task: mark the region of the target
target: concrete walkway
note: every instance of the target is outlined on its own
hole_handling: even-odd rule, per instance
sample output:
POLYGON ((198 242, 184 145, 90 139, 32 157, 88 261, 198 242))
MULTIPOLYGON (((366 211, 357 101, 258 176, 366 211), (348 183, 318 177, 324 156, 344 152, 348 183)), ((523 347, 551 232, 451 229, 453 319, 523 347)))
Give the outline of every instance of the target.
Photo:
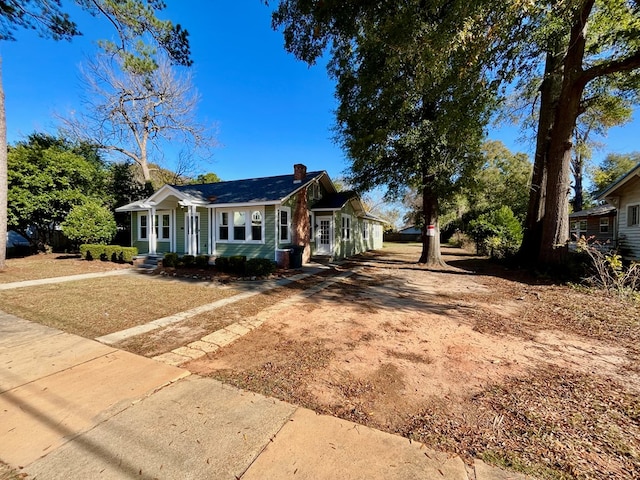
POLYGON ((107 271, 73 275, 59 277, 47 278, 0 284, 0 290, 7 290, 11 289, 35 286, 58 283, 82 280, 110 276, 125 275, 135 273, 133 269, 125 268, 124 269, 112 270, 107 271))

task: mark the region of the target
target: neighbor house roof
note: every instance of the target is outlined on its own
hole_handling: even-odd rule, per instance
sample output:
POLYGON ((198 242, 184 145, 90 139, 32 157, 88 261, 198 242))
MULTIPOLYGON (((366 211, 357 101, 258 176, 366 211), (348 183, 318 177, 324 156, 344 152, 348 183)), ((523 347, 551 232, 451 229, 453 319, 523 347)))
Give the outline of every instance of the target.
POLYGON ((602 216, 614 214, 616 213, 616 208, 610 205, 600 205, 593 208, 572 213, 569 216, 569 218, 587 217, 594 216, 602 216))
POLYGON ((632 179, 637 176, 640 177, 640 162, 636 166, 624 175, 615 181, 609 186, 602 191, 598 193, 597 198, 600 200, 607 199, 605 198, 613 196, 614 192, 623 186, 632 179))

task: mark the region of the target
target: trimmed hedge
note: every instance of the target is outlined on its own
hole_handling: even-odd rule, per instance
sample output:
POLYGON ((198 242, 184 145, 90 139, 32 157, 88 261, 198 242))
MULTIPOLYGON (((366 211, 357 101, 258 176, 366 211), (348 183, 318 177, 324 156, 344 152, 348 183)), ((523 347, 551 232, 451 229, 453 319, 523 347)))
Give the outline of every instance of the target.
POLYGON ((246 261, 246 256, 231 256, 229 257, 220 257, 216 258, 215 263, 216 268, 224 273, 228 273, 241 275, 245 274, 246 261))
POLYGON ((103 261, 111 261, 117 263, 132 263, 133 259, 138 253, 137 247, 125 247, 117 245, 89 244, 82 244, 80 247, 81 258, 88 260, 92 260, 99 259, 103 261))
POLYGON ((229 257, 220 257, 216 258, 215 263, 216 268, 221 272, 245 276, 268 276, 276 271, 276 264, 272 260, 261 258, 252 258, 247 260, 246 256, 231 256, 229 257))
POLYGON ((276 270, 276 263, 268 259, 260 258, 253 258, 248 260, 245 265, 245 269, 246 275, 253 276, 267 276, 273 274, 276 270))
POLYGON ((169 252, 171 253, 165 253, 162 260, 162 266, 165 267, 170 268, 176 268, 179 262, 179 257, 177 253, 173 253, 169 252))

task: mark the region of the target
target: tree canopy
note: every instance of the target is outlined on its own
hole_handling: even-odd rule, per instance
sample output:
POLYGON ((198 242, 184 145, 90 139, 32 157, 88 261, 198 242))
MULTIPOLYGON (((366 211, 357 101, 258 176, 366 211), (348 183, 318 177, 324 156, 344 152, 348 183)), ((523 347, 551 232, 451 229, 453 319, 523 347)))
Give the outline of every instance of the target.
POLYGON ((8 226, 33 242, 34 246, 42 249, 51 244, 53 233, 65 219, 72 207, 85 203, 87 199, 100 192, 101 165, 91 158, 87 158, 81 154, 82 150, 63 140, 46 135, 32 134, 27 140, 9 148, 8 157, 9 174, 8 183, 8 226), (34 227, 36 236, 29 235, 34 227))
MULTIPOLYGON (((125 1, 103 0, 76 0, 79 6, 92 14, 106 19, 108 23, 114 27, 116 34, 116 40, 104 40, 100 42, 102 48, 121 57, 128 70, 140 73, 153 71, 157 66, 154 57, 158 50, 165 51, 174 63, 187 66, 191 65, 190 50, 187 31, 179 25, 175 25, 169 20, 162 20, 157 16, 166 6, 162 0, 129 0, 125 1)), ((8 0, 0 3, 0 40, 15 40, 14 32, 24 28, 37 31, 39 35, 57 40, 68 40, 82 33, 77 25, 62 8, 60 0, 41 2, 29 0, 8 0)), ((7 224, 7 161, 6 122, 4 100, 4 91, 0 80, 0 270, 4 269, 6 252, 7 224)))
POLYGON ((424 224, 422 263, 440 264, 438 225, 439 201, 454 191, 468 176, 466 172, 480 162, 480 147, 484 130, 495 96, 495 86, 479 59, 490 46, 489 13, 476 22, 479 12, 464 2, 433 2, 428 5, 421 1, 397 2, 310 2, 289 0, 281 2, 274 16, 274 26, 284 26, 285 47, 301 59, 313 64, 328 45, 332 45, 329 72, 337 80, 336 95, 338 99, 336 135, 351 161, 349 182, 359 189, 366 190, 385 184, 392 196, 401 196, 406 188, 416 188, 422 193, 424 224))

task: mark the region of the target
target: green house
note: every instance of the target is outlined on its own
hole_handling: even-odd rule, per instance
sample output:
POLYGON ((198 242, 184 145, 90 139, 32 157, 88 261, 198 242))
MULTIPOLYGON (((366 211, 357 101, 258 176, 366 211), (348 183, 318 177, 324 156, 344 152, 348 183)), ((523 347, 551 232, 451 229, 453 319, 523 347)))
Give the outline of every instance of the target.
POLYGON ((366 212, 359 196, 354 192, 338 192, 326 171, 307 172, 305 165, 295 164, 293 174, 195 185, 165 185, 148 198, 117 208, 118 212, 131 212, 132 245, 137 247, 139 252, 151 255, 172 252, 180 254, 219 256, 244 255, 248 258, 266 258, 278 261, 282 256, 278 253, 293 245, 301 246, 305 263, 312 257, 322 257, 335 260, 382 247, 382 221, 366 212))

